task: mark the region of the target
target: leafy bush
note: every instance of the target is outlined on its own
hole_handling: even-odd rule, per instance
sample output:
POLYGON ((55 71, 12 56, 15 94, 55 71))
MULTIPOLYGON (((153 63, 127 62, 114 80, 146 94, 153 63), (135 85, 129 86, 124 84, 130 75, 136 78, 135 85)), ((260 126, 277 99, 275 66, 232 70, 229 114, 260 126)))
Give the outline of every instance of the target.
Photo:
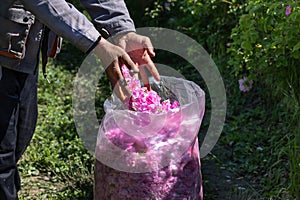
POLYGON ((249 1, 247 8, 247 13, 242 16, 239 21, 239 25, 233 29, 231 37, 233 41, 230 49, 231 57, 229 64, 233 66, 236 74, 242 75, 249 74, 250 78, 255 80, 258 77, 264 77, 262 81, 269 86, 273 94, 282 96, 285 92, 288 97, 293 96, 299 101, 299 92, 295 92, 300 90, 299 76, 300 48, 299 36, 300 32, 299 28, 300 22, 300 3, 291 0, 290 5, 285 1, 280 1, 270 0, 268 1, 249 1), (286 9, 288 5, 292 8, 291 14, 286 15, 286 9))
POLYGON ((299 38, 300 32, 299 28, 300 22, 300 4, 296 1, 284 1, 270 0, 266 1, 250 1, 246 9, 247 13, 242 16, 239 21, 239 25, 233 29, 231 37, 233 41, 229 50, 231 57, 229 63, 233 68, 236 75, 241 76, 248 76, 250 80, 254 80, 265 86, 267 91, 266 94, 273 99, 268 102, 278 106, 281 102, 286 106, 290 113, 286 118, 289 123, 289 132, 287 133, 291 142, 288 144, 291 146, 290 153, 290 185, 291 193, 300 198, 300 193, 299 188, 300 182, 299 165, 300 161, 299 157, 300 153, 299 147, 300 139, 299 126, 300 82, 300 70, 299 66, 300 62, 300 45, 299 38))
POLYGON ((170 0, 155 0, 153 5, 147 8, 145 22, 149 26, 159 26, 166 27, 177 30, 188 35, 197 41, 210 53, 215 57, 221 57, 226 55, 226 46, 229 41, 229 38, 231 30, 236 24, 239 16, 243 11, 245 0, 227 1, 206 0, 202 1, 186 0, 188 1, 170 0))

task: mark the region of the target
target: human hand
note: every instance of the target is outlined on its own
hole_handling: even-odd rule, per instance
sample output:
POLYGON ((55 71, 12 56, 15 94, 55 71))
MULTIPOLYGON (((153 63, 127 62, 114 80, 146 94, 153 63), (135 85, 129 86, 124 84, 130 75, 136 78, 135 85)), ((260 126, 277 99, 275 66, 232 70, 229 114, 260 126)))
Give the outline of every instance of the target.
POLYGON ((96 47, 95 46, 94 52, 100 59, 113 88, 113 90, 120 99, 121 101, 125 101, 131 95, 121 71, 121 66, 124 64, 135 73, 138 73, 139 71, 138 67, 137 67, 125 50, 111 43, 103 38, 101 38, 101 39, 96 47))
POLYGON ((134 63, 139 66, 139 70, 141 78, 145 86, 150 90, 150 86, 148 77, 145 70, 145 66, 147 68, 154 78, 155 80, 159 81, 160 77, 156 67, 155 66, 151 58, 155 56, 155 54, 154 49, 150 40, 148 37, 137 34, 134 32, 128 32, 130 33, 123 34, 114 38, 114 43, 122 48, 127 52, 134 63))

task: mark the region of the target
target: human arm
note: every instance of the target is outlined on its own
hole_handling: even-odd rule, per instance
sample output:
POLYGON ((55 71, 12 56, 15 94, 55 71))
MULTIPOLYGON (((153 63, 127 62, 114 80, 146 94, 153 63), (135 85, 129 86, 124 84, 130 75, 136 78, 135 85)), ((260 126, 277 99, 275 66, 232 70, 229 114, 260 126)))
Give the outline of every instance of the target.
POLYGON ((130 17, 125 2, 122 0, 81 0, 82 5, 84 6, 90 15, 96 28, 100 31, 105 30, 111 38, 114 43, 122 48, 129 54, 131 58, 139 67, 140 74, 143 81, 145 85, 149 84, 148 78, 144 69, 145 66, 150 72, 156 80, 160 79, 158 72, 150 57, 155 57, 154 49, 149 38, 135 33, 135 28, 134 23, 130 17))
POLYGON ((114 37, 118 35, 123 34, 127 32, 135 32, 135 26, 133 21, 130 16, 125 3, 124 0, 80 0, 81 4, 84 6, 91 17, 94 24, 97 30, 101 31, 103 29, 107 32, 109 37, 114 37))
MULTIPOLYGON (((36 17, 40 21, 48 27, 53 31, 64 38, 68 40, 74 45, 80 49, 85 53, 93 49, 95 53, 101 60, 107 68, 108 76, 111 81, 113 85, 116 85, 118 80, 123 80, 123 77, 120 71, 119 64, 121 60, 127 64, 130 69, 135 67, 133 63, 130 58, 124 50, 110 43, 103 38, 99 42, 100 34, 95 28, 93 24, 82 14, 73 6, 67 3, 63 0, 23 0, 22 2, 26 9, 30 10, 36 17)), ((126 91, 122 93, 126 93, 126 91)))
POLYGON ((26 9, 30 10, 36 17, 40 21, 48 27, 57 34, 69 41, 75 46, 80 49, 84 52, 88 51, 98 39, 100 37, 100 33, 95 29, 93 25, 83 14, 78 11, 75 7, 63 0, 23 0, 22 2, 26 9))

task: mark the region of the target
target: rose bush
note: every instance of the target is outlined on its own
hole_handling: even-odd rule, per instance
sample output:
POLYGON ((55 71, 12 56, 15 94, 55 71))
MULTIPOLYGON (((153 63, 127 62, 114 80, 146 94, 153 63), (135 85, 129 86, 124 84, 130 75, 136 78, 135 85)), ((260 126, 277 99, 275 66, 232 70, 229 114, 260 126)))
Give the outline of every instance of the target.
POLYGON ((291 194, 297 198, 300 198, 299 184, 300 176, 299 172, 300 152, 299 146, 300 142, 299 124, 300 92, 300 70, 299 66, 300 62, 300 43, 299 39, 300 31, 300 5, 299 1, 290 1, 266 0, 253 1, 251 0, 246 8, 246 13, 242 15, 237 26, 232 31, 231 37, 232 41, 231 45, 229 49, 230 56, 229 64, 234 70, 235 75, 241 77, 248 76, 249 81, 255 81, 266 88, 265 95, 269 95, 269 104, 282 105, 286 107, 288 112, 288 119, 282 119, 290 122, 288 135, 290 139, 289 143, 290 147, 289 157, 290 161, 290 186, 291 194))
POLYGON ((234 68, 235 74, 241 77, 248 75, 250 80, 258 80, 268 86, 272 94, 283 97, 283 92, 285 92, 290 96, 294 96, 299 102, 299 93, 294 91, 299 91, 300 87, 299 79, 300 47, 299 37, 300 31, 299 27, 300 23, 300 4, 296 1, 291 1, 288 3, 285 1, 267 0, 269 1, 250 1, 246 9, 247 13, 240 18, 239 23, 232 31, 231 37, 232 41, 229 50, 230 56, 229 64, 234 68))

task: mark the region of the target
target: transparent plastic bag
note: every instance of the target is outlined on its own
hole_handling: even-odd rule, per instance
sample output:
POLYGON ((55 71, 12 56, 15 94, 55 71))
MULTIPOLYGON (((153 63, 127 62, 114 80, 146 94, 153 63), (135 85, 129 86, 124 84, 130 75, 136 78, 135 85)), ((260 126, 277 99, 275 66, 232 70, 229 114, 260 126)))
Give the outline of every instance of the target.
POLYGON ((180 108, 166 113, 156 114, 142 113, 124 109, 123 104, 116 97, 112 96, 111 99, 106 101, 104 105, 106 113, 100 126, 97 139, 96 151, 95 180, 95 200, 105 199, 116 200, 128 199, 132 200, 161 199, 193 199, 197 200, 202 199, 202 186, 201 167, 199 155, 198 139, 197 138, 202 119, 204 114, 205 104, 205 96, 203 90, 193 82, 178 78, 168 77, 162 77, 163 86, 153 85, 156 89, 159 95, 168 98, 172 101, 175 99, 180 103, 180 108))

